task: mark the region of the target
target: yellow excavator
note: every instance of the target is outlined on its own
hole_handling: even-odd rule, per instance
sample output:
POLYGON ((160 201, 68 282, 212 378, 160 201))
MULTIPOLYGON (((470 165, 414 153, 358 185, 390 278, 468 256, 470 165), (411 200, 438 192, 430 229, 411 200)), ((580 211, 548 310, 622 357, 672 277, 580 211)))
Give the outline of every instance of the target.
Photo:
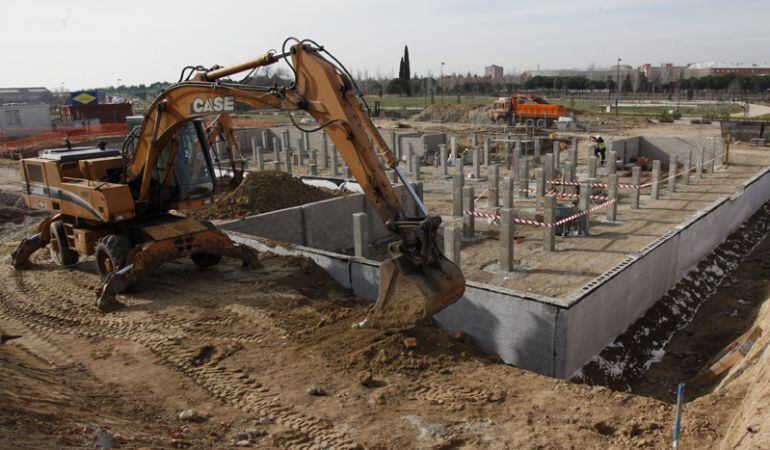
POLYGON ((380 285, 378 298, 362 325, 377 328, 407 328, 456 302, 464 293, 465 281, 458 267, 442 255, 435 241, 441 218, 430 214, 399 167, 394 153, 389 149, 367 114, 368 107, 346 68, 323 47, 313 41, 290 38, 284 41, 281 53, 271 51, 252 60, 229 67, 185 67, 182 78, 154 99, 140 126, 132 130, 120 151, 84 148, 49 150, 21 161, 26 201, 30 207, 50 211, 54 214, 40 223, 36 234, 23 240, 12 256, 13 268, 28 267, 30 254, 48 245, 55 260, 65 266, 73 265, 81 256, 94 255, 104 284, 97 290, 97 306, 104 311, 121 306, 117 295, 166 262, 189 255, 195 264, 204 267, 216 264, 223 255, 242 259, 245 266, 258 267, 258 253, 249 247, 233 243, 228 236, 206 222, 200 222, 174 212, 209 203, 215 190, 215 174, 202 120, 242 110, 283 110, 297 127, 308 133, 324 129, 346 162, 368 199, 395 239, 390 247, 391 257, 380 264, 380 285), (232 75, 270 65, 285 59, 294 74, 294 81, 288 86, 263 87, 229 80, 232 75), (420 217, 411 217, 397 197, 379 161, 378 154, 397 175, 420 210, 420 217), (318 122, 314 129, 301 128, 291 113, 304 110, 318 122))

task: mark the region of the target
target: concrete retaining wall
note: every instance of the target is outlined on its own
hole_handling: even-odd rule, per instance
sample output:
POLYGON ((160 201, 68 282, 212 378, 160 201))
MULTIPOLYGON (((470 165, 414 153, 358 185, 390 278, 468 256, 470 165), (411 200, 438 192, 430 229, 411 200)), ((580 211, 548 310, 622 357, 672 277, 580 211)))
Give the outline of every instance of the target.
MULTIPOLYGON (((368 214, 370 240, 374 241, 387 237, 389 233, 371 205, 366 200, 364 194, 351 194, 318 202, 257 215, 221 224, 221 229, 293 244, 334 252, 344 252, 353 247, 352 232, 352 217, 354 213, 364 212, 368 214)), ((406 208, 413 210, 416 206, 403 186, 394 186, 394 190, 406 208)))
MULTIPOLYGON (((501 358, 505 363, 550 376, 568 378, 641 316, 700 261, 770 198, 770 169, 765 169, 743 185, 740 191, 731 196, 715 201, 695 216, 659 238, 637 254, 628 256, 625 260, 564 299, 548 298, 468 281, 464 297, 435 316, 435 321, 441 328, 450 332, 463 330, 480 349, 501 358)), ((345 287, 351 289, 359 296, 373 300, 377 297, 378 283, 377 263, 326 251, 326 242, 321 249, 302 246, 307 240, 306 232, 301 242, 294 233, 288 242, 298 243, 269 248, 276 253, 301 254, 311 257, 345 287)), ((263 240, 253 235, 269 228, 262 220, 243 221, 223 226, 236 241, 247 243, 263 250, 268 249, 263 240)), ((273 227, 269 230, 291 234, 295 231, 284 230, 289 221, 280 222, 281 214, 299 214, 285 210, 273 213, 272 224, 281 223, 282 227, 273 227)), ((352 228, 352 205, 340 206, 347 209, 345 230, 352 228)), ((308 215, 300 212, 302 228, 313 227, 307 221, 308 215)), ((334 207, 327 214, 342 216, 334 207)), ((278 239, 265 232, 266 237, 278 239)))

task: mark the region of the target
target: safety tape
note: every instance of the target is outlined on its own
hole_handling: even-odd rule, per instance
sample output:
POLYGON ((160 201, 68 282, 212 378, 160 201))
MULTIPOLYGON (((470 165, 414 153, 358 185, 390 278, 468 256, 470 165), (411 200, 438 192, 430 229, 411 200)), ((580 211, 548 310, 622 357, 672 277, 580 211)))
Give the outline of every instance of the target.
MULTIPOLYGON (((651 186, 655 183, 652 181, 641 185, 622 183, 618 183, 618 188, 623 189, 642 189, 651 186)), ((578 186, 582 186, 583 182, 555 180, 547 180, 545 183, 555 185, 578 186)), ((683 170, 664 179, 662 179, 657 182, 664 182, 676 177, 680 176, 686 172, 683 170)), ((716 157, 705 161, 698 165, 690 167, 691 172, 699 166, 703 166, 708 163, 717 159, 716 157)), ((603 183, 590 183, 590 187, 609 187, 609 184, 603 183)))
MULTIPOLYGON (((528 219, 516 218, 512 218, 512 222, 522 224, 531 225, 549 228, 559 226, 577 219, 590 213, 616 202, 616 199, 611 199, 603 203, 596 205, 588 210, 582 211, 562 219, 553 223, 542 222, 528 219)), ((484 218, 496 221, 500 221, 500 215, 496 213, 492 213, 477 211, 464 210, 463 213, 468 216, 484 218)))

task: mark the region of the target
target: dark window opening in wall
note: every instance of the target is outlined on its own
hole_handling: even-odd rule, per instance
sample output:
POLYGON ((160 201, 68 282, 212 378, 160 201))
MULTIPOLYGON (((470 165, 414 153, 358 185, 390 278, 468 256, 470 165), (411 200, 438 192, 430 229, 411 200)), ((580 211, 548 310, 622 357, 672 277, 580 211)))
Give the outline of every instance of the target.
POLYGON ((19 110, 6 110, 5 112, 7 125, 10 126, 19 126, 21 125, 21 121, 20 117, 19 110))

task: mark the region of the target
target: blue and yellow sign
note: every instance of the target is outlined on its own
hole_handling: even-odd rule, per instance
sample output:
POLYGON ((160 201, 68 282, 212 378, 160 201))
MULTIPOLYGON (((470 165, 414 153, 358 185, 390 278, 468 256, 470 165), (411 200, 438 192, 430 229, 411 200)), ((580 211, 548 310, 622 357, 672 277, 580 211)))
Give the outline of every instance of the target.
POLYGON ((73 105, 91 105, 98 104, 98 96, 96 90, 92 90, 90 91, 79 91, 70 93, 70 103, 73 105))

